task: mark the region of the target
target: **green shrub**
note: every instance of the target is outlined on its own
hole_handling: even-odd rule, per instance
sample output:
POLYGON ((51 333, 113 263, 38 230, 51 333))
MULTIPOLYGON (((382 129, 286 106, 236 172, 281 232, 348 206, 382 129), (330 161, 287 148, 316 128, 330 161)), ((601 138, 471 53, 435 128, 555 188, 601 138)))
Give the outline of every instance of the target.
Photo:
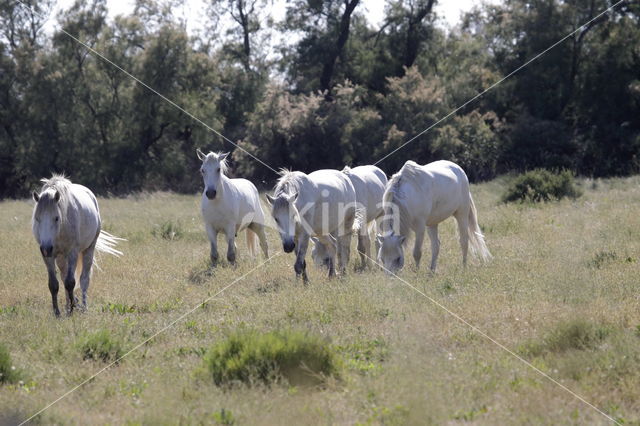
POLYGON ((544 169, 537 169, 517 176, 508 188, 503 196, 503 202, 527 201, 534 202, 558 200, 567 197, 572 198, 576 198, 580 196, 581 192, 575 185, 574 177, 571 171, 565 170, 558 173, 554 173, 544 169))
POLYGON ((289 331, 275 331, 263 334, 256 331, 246 331, 237 333, 211 347, 205 357, 205 365, 217 386, 234 382, 251 383, 255 380, 268 384, 285 379, 292 385, 321 384, 326 376, 337 375, 340 362, 335 350, 321 338, 303 332, 289 331))
POLYGON ((19 373, 16 369, 11 360, 10 354, 7 349, 4 345, 0 343, 0 384, 7 383, 16 383, 19 379, 19 373))
POLYGON ((580 350, 595 349, 610 333, 610 329, 602 325, 583 320, 570 320, 559 324, 548 332, 541 342, 530 342, 526 344, 521 348, 521 352, 531 356, 539 356, 546 352, 553 352, 560 353, 571 349, 580 350))
POLYGON ((81 351, 83 355, 83 359, 88 359, 101 360, 106 362, 119 359, 123 353, 123 349, 120 340, 112 336, 108 330, 101 330, 86 337, 81 346, 81 351))
POLYGON ((155 225, 152 231, 152 235, 156 237, 171 241, 179 239, 184 236, 184 231, 182 225, 179 223, 171 221, 167 221, 159 225, 155 225))

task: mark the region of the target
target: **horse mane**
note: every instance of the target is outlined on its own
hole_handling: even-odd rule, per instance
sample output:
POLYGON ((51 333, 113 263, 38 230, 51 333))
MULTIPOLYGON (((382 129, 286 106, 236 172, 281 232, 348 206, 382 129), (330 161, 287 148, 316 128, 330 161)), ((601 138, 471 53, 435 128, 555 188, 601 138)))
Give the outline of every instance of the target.
POLYGON ((351 171, 351 167, 350 166, 346 166, 340 171, 343 173, 349 175, 351 171))
MULTIPOLYGON (((210 151, 206 156, 204 161, 203 162, 205 163, 213 159, 217 160, 222 153, 223 152, 217 152, 215 153, 210 151)), ((221 161, 219 161, 220 168, 222 174, 226 175, 228 170, 227 158, 226 158, 221 161)))
POLYGON ((46 178, 41 179, 42 187, 39 200, 37 204, 36 212, 39 212, 57 204, 60 208, 60 222, 66 222, 67 218, 66 216, 67 208, 70 199, 69 195, 72 183, 64 174, 52 174, 52 177, 48 179, 46 178), (59 193, 59 200, 55 201, 55 194, 59 193))
POLYGON ((278 173, 280 177, 277 182, 274 191, 274 197, 283 194, 291 194, 299 191, 304 179, 306 176, 305 174, 299 171, 292 171, 288 169, 281 168, 278 173))
POLYGON ((413 161, 409 160, 403 166, 400 171, 394 174, 388 182, 383 197, 384 214, 385 218, 382 225, 383 231, 385 235, 390 235, 394 233, 395 226, 392 205, 396 206, 399 216, 398 218, 399 222, 397 227, 400 235, 407 237, 410 230, 408 218, 409 214, 406 204, 405 195, 402 189, 403 184, 410 182, 417 182, 417 177, 421 170, 419 165, 413 161))

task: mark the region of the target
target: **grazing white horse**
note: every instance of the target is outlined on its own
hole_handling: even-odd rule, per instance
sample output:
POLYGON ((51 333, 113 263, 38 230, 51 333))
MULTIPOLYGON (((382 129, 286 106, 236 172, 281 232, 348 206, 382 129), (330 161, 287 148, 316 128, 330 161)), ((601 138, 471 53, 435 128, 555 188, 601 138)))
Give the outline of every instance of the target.
POLYGON ((296 260, 294 267, 297 276, 302 276, 304 283, 308 282, 305 257, 310 237, 314 236, 328 246, 330 251, 328 266, 330 276, 335 275, 335 259, 337 253, 339 266, 342 272, 346 271, 349 255, 351 233, 358 228, 360 222, 356 214, 356 192, 351 182, 344 173, 334 170, 318 170, 307 175, 303 172, 282 170, 273 197, 266 195, 272 206, 272 215, 279 229, 284 251, 288 253, 296 249, 296 260), (329 239, 330 233, 337 237, 337 248, 329 239))
MULTIPOLYGON (((362 213, 363 221, 358 233, 358 240, 357 249, 361 258, 361 264, 364 266, 371 266, 371 252, 370 229, 377 224, 376 221, 383 215, 382 200, 387 182, 387 178, 384 172, 376 166, 370 165, 365 165, 352 168, 346 167, 341 171, 351 180, 357 195, 357 201, 359 209, 362 213)), ((317 238, 311 237, 314 244, 312 251, 312 257, 317 266, 328 266, 330 259, 330 254, 331 250, 317 238)), ((332 243, 337 244, 334 236, 330 236, 332 243)), ((376 238, 376 254, 379 248, 379 244, 376 238)))
POLYGON ((52 179, 42 179, 43 187, 40 193, 33 192, 33 198, 36 202, 32 219, 32 230, 39 247, 48 272, 48 284, 52 298, 53 311, 56 316, 60 315, 57 299, 59 286, 55 268, 57 263, 66 290, 67 312, 71 314, 76 303, 73 293, 76 282, 75 277, 76 271, 81 269, 80 282, 83 309, 87 309, 87 294, 95 250, 118 256, 123 254, 114 247, 121 238, 115 237, 101 230, 101 220, 97 201, 93 193, 86 187, 72 183, 62 175, 53 175, 52 179))
POLYGON ((238 232, 246 229, 247 245, 252 256, 256 255, 256 242, 258 238, 265 258, 268 258, 268 248, 264 228, 265 218, 260 202, 258 190, 251 182, 245 179, 231 179, 225 175, 227 167, 226 160, 228 153, 211 153, 205 154, 197 148, 198 158, 202 161, 201 172, 205 186, 202 197, 201 208, 206 230, 211 244, 210 258, 213 266, 217 265, 218 260, 217 237, 219 232, 223 232, 228 242, 227 259, 231 264, 235 264, 236 258, 236 252, 235 239, 238 232))
POLYGON ((451 216, 457 220, 463 263, 466 267, 468 248, 470 244, 473 253, 483 261, 488 261, 491 257, 478 223, 476 209, 469 188, 468 178, 462 168, 449 161, 438 161, 422 166, 412 161, 407 161, 398 173, 394 175, 388 183, 383 199, 384 217, 382 221, 383 234, 376 236, 380 244, 378 259, 388 271, 394 272, 402 268, 404 261, 404 253, 403 249, 410 231, 415 233, 414 259, 417 269, 420 261, 425 228, 431 241, 432 258, 430 269, 435 272, 440 243, 438 237, 438 224, 451 216))

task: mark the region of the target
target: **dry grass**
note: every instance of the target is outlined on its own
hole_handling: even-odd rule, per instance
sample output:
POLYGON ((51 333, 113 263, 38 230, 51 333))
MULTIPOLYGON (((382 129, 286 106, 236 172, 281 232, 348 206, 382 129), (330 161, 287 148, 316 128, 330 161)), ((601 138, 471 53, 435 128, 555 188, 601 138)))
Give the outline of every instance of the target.
MULTIPOLYGON (((311 284, 305 288, 293 278, 292 255, 280 255, 207 303, 200 303, 262 261, 245 256, 244 237, 239 238, 239 266, 208 270, 208 245, 199 215, 198 197, 162 193, 100 200, 106 230, 129 240, 120 247, 126 254, 120 259, 103 256, 91 282, 88 313, 57 320, 52 315, 45 270, 30 232, 31 201, 0 202, 0 340, 21 372, 22 383, 0 385, 0 422, 26 418, 106 365, 101 357, 84 357, 83 346, 92 335, 106 335, 125 352, 198 304, 202 305, 193 313, 42 414, 37 420, 43 423, 78 424, 97 423, 126 424, 226 423, 249 424, 354 424, 495 423, 559 424, 607 423, 605 418, 474 332, 407 287, 376 270, 329 281, 310 265, 311 284), (329 341, 342 358, 343 369, 338 379, 328 378, 320 388, 256 385, 219 388, 202 372, 205 352, 215 343, 243 328, 262 331, 291 329, 305 331, 329 341)), ((442 247, 438 273, 432 277, 424 270, 429 257, 427 247, 422 268, 415 273, 409 260, 401 276, 611 415, 628 423, 640 423, 640 301, 638 284, 640 252, 640 177, 581 183, 584 195, 578 199, 540 205, 503 205, 499 201, 506 182, 499 180, 472 188, 493 259, 489 265, 462 268, 452 219, 441 226, 442 247)), ((282 250, 275 232, 269 232, 271 252, 282 250)))

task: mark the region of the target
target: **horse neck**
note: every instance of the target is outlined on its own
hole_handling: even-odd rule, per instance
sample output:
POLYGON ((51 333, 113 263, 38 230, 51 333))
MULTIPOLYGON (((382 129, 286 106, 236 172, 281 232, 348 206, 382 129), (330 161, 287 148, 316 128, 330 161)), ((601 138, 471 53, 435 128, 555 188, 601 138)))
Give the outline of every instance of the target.
POLYGON ((224 174, 221 174, 219 183, 218 188, 219 193, 222 195, 228 187, 232 185, 231 178, 230 178, 224 174))
POLYGON ((384 232, 398 230, 397 235, 401 235, 407 237, 409 232, 409 212, 406 205, 406 198, 398 195, 399 189, 399 185, 393 188, 389 194, 385 194, 385 204, 384 213, 386 225, 383 223, 384 232))

